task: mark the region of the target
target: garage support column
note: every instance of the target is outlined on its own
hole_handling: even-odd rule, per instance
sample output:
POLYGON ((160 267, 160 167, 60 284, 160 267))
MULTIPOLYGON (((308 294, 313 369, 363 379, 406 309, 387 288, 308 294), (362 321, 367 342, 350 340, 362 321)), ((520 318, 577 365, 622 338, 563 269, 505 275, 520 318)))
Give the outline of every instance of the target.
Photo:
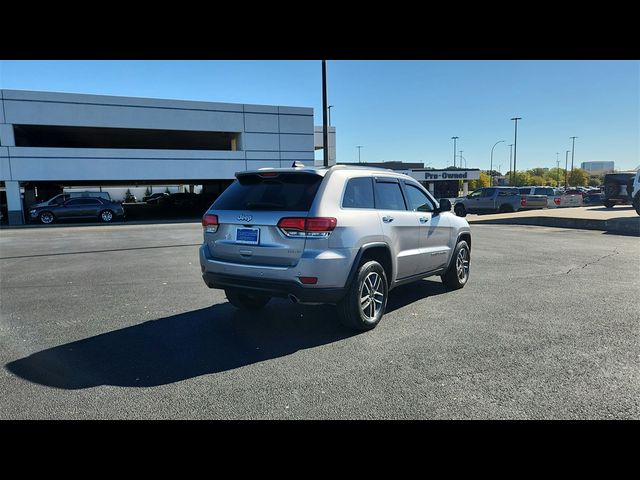
POLYGON ((7 199, 8 221, 9 225, 19 225, 24 224, 23 208, 21 199, 19 181, 5 181, 6 193, 7 199))
POLYGON ((463 195, 465 198, 468 193, 468 183, 469 182, 465 181, 463 183, 463 195))

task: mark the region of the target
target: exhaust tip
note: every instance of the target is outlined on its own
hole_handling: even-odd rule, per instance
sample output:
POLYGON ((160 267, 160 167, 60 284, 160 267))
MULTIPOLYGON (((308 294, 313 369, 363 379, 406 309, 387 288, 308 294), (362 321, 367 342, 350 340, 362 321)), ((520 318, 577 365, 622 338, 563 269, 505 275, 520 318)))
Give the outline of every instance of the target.
POLYGON ((293 295, 294 294, 289 294, 288 296, 289 300, 293 303, 299 303, 299 302, 298 298, 293 295))

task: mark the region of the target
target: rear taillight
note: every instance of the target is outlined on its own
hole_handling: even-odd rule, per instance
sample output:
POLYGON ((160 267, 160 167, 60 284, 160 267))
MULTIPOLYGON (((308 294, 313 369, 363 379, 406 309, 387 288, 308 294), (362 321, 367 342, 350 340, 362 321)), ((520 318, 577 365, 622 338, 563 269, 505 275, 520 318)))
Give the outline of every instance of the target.
POLYGON ((278 226, 285 235, 292 237, 315 238, 321 238, 329 236, 335 228, 337 224, 337 219, 332 217, 286 217, 279 220, 278 226))
POLYGON ((559 197, 555 197, 554 199, 554 203, 559 206, 561 202, 561 198, 559 197))
POLYGON ((205 214, 202 218, 202 225, 205 232, 211 233, 215 233, 218 228, 218 219, 217 215, 213 214, 205 214))
POLYGON ((526 198, 525 196, 521 196, 521 206, 526 206, 526 198))

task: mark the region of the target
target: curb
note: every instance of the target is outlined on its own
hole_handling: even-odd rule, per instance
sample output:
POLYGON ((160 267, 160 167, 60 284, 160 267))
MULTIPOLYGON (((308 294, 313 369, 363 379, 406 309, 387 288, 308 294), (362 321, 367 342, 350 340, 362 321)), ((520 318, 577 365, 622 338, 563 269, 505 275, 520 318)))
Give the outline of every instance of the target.
POLYGON ((115 221, 107 223, 101 222, 93 222, 87 223, 83 222, 57 223, 47 225, 41 224, 6 225, 0 225, 0 230, 4 230, 38 228, 65 228, 74 227, 117 226, 153 225, 170 224, 195 223, 201 223, 201 217, 193 218, 154 220, 142 220, 120 221, 115 221))
POLYGON ((596 219, 564 218, 554 217, 522 217, 518 218, 513 218, 477 220, 467 220, 471 224, 505 224, 541 226, 576 229, 596 230, 625 235, 640 236, 640 217, 636 218, 617 218, 604 220, 596 219))

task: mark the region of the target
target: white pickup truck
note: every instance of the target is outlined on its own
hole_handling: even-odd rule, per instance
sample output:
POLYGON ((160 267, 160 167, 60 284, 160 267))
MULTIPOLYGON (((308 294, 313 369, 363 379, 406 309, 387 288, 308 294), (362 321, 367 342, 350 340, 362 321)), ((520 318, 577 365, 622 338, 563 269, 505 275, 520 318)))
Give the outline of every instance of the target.
POLYGON ((552 187, 536 186, 526 186, 518 188, 522 195, 547 195, 547 208, 572 207, 583 206, 583 199, 582 195, 576 194, 563 194, 552 187))

